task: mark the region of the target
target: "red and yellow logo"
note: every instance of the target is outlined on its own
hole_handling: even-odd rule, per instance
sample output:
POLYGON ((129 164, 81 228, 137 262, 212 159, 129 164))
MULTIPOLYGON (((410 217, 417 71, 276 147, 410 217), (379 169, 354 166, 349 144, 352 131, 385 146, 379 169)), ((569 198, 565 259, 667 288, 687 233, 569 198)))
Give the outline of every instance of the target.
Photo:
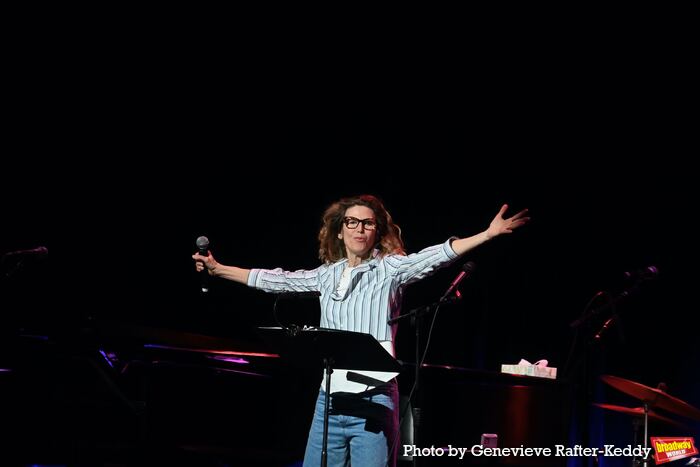
POLYGON ((693 437, 651 437, 651 442, 656 454, 655 457, 656 464, 660 464, 688 457, 698 453, 698 449, 695 445, 693 437))

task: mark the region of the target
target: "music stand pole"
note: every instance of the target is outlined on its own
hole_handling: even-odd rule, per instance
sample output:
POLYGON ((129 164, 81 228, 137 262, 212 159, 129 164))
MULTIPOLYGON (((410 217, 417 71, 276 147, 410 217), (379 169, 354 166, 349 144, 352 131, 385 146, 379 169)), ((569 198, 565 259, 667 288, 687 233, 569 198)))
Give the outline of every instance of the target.
POLYGON ((323 438, 322 446, 321 467, 327 467, 327 441, 328 435, 329 413, 330 391, 330 386, 331 374, 333 373, 332 366, 333 359, 328 357, 324 359, 324 363, 326 379, 325 388, 324 415, 323 438))

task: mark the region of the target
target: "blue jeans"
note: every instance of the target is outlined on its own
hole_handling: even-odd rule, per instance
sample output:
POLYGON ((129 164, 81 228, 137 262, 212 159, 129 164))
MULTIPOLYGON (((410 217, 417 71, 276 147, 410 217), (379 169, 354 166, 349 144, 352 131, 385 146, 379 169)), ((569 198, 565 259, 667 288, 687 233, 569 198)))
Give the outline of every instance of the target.
MULTIPOLYGON (((392 453, 389 453, 398 431, 398 388, 394 381, 381 388, 357 395, 346 395, 342 393, 332 394, 329 412, 327 451, 328 455, 327 466, 351 466, 360 467, 394 467, 396 462, 396 453, 399 447, 397 442, 392 453)), ((326 392, 320 390, 308 439, 303 467, 317 467, 321 465, 323 434, 323 417, 326 392)))

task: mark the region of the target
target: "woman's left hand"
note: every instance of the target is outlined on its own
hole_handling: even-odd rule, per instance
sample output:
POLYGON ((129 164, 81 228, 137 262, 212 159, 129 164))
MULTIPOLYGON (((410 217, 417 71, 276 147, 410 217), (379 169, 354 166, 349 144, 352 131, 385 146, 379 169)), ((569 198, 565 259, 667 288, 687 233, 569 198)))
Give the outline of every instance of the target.
POLYGON ((487 236, 489 239, 505 233, 512 233, 513 230, 527 223, 531 218, 526 216, 528 209, 525 209, 510 217, 504 219, 503 215, 504 215, 508 208, 508 204, 504 204, 498 213, 491 222, 487 231, 487 236))

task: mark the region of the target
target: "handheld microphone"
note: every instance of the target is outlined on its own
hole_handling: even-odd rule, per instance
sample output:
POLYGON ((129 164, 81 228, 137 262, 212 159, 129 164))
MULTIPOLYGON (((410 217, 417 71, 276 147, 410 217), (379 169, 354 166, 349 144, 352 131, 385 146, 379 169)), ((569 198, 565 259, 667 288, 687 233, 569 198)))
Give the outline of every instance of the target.
POLYGON ((476 266, 473 261, 469 261, 462 266, 462 270, 457 277, 453 280, 448 289, 445 293, 440 300, 441 302, 447 299, 457 288, 460 282, 471 274, 474 270, 476 266))
MULTIPOLYGON (((201 236, 197 238, 196 243, 198 249, 198 253, 203 256, 208 256, 209 239, 205 236, 201 236)), ((207 293, 209 290, 209 273, 206 267, 200 274, 201 289, 202 293, 207 293)))

